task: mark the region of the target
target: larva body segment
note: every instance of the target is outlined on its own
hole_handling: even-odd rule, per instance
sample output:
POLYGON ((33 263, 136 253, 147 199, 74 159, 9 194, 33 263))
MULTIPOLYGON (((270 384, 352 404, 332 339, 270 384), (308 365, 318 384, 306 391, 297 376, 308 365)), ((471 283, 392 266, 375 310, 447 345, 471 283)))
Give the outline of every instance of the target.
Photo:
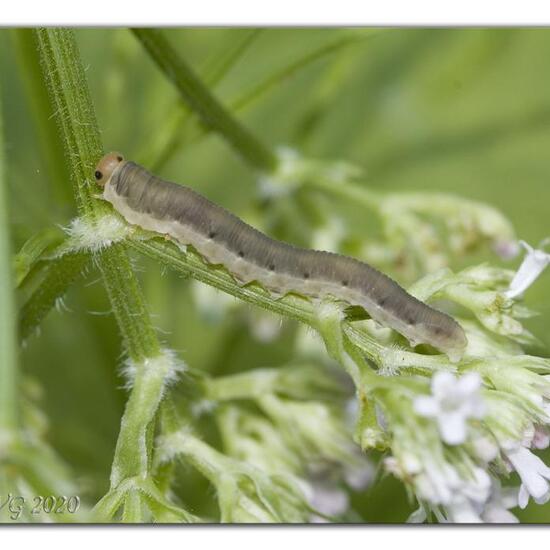
POLYGON ((99 171, 105 184, 103 195, 128 222, 149 230, 169 235, 181 243, 191 245, 210 263, 224 265, 242 285, 256 280, 276 295, 294 292, 314 298, 333 296, 350 304, 363 307, 372 318, 404 335, 412 345, 427 343, 447 354, 452 361, 460 360, 467 343, 464 331, 454 319, 414 298, 387 276, 365 263, 349 257, 327 252, 303 249, 272 239, 244 222, 236 216, 187 187, 160 179, 133 162, 120 160, 120 155, 112 154, 103 158, 96 172, 96 180, 99 171), (113 158, 118 161, 113 169, 113 158), (108 171, 102 170, 102 166, 108 166, 108 171))

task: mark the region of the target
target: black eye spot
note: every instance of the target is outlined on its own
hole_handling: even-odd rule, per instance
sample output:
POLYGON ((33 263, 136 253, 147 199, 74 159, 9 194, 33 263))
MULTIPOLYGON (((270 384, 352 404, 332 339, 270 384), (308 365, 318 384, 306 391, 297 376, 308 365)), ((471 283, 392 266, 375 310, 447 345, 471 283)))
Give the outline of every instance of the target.
POLYGON ((342 281, 342 285, 343 287, 347 287, 349 283, 347 282, 349 281, 346 280, 342 281))
POLYGON ((433 328, 433 330, 434 334, 438 335, 442 334, 443 331, 442 330, 440 327, 437 326, 433 328))
POLYGON ((211 239, 213 239, 216 235, 217 234, 213 231, 211 231, 208 233, 208 237, 211 239))
POLYGON ((274 264, 270 264, 269 266, 269 270, 272 271, 276 270, 275 269, 275 265, 274 264))
POLYGON ((410 325, 415 325, 415 321, 412 317, 408 316, 405 318, 406 323, 410 325))
POLYGON ((382 307, 387 303, 387 298, 380 298, 378 301, 378 305, 382 307))
POLYGON ((309 279, 310 275, 310 274, 306 272, 306 273, 303 274, 303 278, 305 279, 309 279))
POLYGON ((120 163, 123 159, 123 157, 119 155, 118 154, 117 159, 120 163))
POLYGON ((97 170, 94 175, 95 175, 95 179, 98 180, 102 179, 103 176, 101 171, 97 170))
POLYGON ((238 256, 242 258, 244 257, 244 253, 243 251, 239 251, 238 254, 238 256))

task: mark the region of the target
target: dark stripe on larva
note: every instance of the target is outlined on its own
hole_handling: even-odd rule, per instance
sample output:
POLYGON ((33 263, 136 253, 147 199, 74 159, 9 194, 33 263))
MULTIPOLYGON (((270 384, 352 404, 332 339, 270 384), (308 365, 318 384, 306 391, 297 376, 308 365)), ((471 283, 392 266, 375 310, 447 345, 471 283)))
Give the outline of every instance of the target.
MULTIPOLYGON (((248 225, 236 216, 187 187, 160 179, 129 160, 117 167, 108 183, 116 199, 109 198, 106 187, 105 195, 130 222, 156 229, 155 220, 167 227, 171 221, 186 227, 202 242, 206 239, 224 247, 233 259, 226 267, 233 272, 237 271, 235 261, 246 262, 258 281, 274 291, 278 290, 268 275, 275 274, 283 276, 285 292, 291 287, 299 293, 319 297, 329 294, 355 305, 363 306, 372 318, 393 328, 404 335, 413 343, 428 343, 445 352, 453 359, 460 356, 466 344, 464 332, 454 319, 411 296, 392 279, 365 263, 349 257, 327 252, 303 249, 273 239, 248 225), (310 286, 318 290, 308 292, 310 286)), ((191 236, 185 244, 196 245, 191 236)))

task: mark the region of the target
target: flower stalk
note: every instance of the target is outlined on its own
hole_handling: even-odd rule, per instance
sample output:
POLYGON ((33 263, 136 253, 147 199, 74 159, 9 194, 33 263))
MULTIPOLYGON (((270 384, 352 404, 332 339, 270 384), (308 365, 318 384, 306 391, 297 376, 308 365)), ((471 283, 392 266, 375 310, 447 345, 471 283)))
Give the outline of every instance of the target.
POLYGON ((158 66, 177 88, 182 97, 201 118, 206 125, 223 136, 234 149, 253 167, 259 171, 268 173, 274 170, 277 164, 277 158, 263 143, 234 118, 216 98, 169 42, 162 31, 154 29, 134 28, 132 31, 158 66))
MULTIPOLYGON (((111 485, 113 490, 126 480, 136 478, 147 481, 151 461, 152 445, 150 430, 163 394, 166 380, 173 372, 172 358, 162 352, 138 283, 123 245, 115 243, 110 246, 89 250, 98 266, 130 360, 134 367, 132 389, 122 420, 112 468, 111 485)), ((94 198, 93 167, 103 152, 94 111, 73 32, 65 29, 41 29, 35 31, 50 94, 52 108, 65 144, 67 161, 71 172, 79 212, 86 225, 100 224, 108 207, 94 198)), ((128 520, 137 519, 141 509, 133 493, 129 493, 118 504, 128 503, 130 508, 126 514, 128 520)))

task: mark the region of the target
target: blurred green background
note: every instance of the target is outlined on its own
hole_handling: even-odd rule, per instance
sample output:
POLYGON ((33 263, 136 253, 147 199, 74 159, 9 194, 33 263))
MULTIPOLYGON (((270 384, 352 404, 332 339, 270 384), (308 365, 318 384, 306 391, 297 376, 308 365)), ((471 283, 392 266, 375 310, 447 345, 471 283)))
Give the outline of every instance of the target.
MULTIPOLYGON (((214 90, 225 105, 298 59, 356 31, 370 36, 322 57, 281 80, 237 116, 270 146, 289 145, 314 158, 347 160, 365 169, 365 183, 377 190, 427 190, 448 191, 497 206, 514 224, 519 236, 534 245, 550 234, 550 70, 550 29, 383 29, 372 31, 341 29, 265 29, 256 33, 245 53, 214 90)), ((38 334, 29 340, 22 354, 23 371, 42 385, 41 406, 50 420, 48 439, 69 464, 93 500, 107 489, 109 470, 126 393, 120 376, 121 342, 97 273, 92 270, 66 297, 63 306, 49 315, 38 334)), ((152 63, 136 40, 126 29, 78 29, 77 35, 106 150, 121 150, 127 157, 145 165, 179 108, 175 90, 152 63)), ((292 357, 295 326, 286 323, 279 339, 264 345, 249 334, 249 306, 240 306, 217 318, 197 308, 190 283, 137 256, 134 260, 161 335, 192 367, 220 375, 257 367, 278 366, 292 357)), ((25 77, 24 64, 12 30, 0 30, 0 68, 6 136, 11 215, 15 251, 35 232, 53 224, 66 224, 74 214, 69 183, 56 171, 43 130, 37 125, 32 111, 42 92, 25 77)), ((198 140, 191 137, 157 172, 167 179, 188 184, 211 199, 244 217, 258 198, 256 175, 215 135, 198 140)), ((194 29, 167 29, 167 36, 201 76, 211 73, 228 50, 249 39, 253 29, 194 29)), ((401 484, 387 477, 366 493, 354 495, 353 504, 358 515, 367 521, 402 522, 411 511, 401 484)), ((550 277, 548 273, 528 291, 525 302, 541 314, 528 322, 528 327, 550 348, 550 277)), ((181 487, 191 511, 212 500, 210 488, 191 471, 182 470, 181 487)), ((550 521, 550 506, 532 506, 517 515, 524 521, 550 521)), ((377 230, 370 220, 354 214, 352 232, 357 235, 377 230)), ((478 259, 501 263, 489 250, 478 259)), ((296 219, 296 233, 301 232, 301 219, 296 219)))

